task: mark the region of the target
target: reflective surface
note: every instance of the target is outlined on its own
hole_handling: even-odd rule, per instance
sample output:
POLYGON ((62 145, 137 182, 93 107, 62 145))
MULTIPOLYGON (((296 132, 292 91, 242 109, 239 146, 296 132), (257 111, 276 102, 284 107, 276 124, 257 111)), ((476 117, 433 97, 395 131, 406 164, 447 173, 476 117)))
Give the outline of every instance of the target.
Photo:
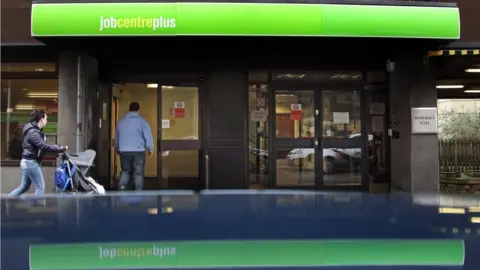
POLYGON ((360 91, 323 91, 322 94, 323 122, 323 136, 325 139, 334 138, 345 138, 354 134, 360 134, 361 130, 361 114, 360 91))
POLYGON ((276 117, 276 138, 286 139, 301 138, 312 138, 314 135, 314 91, 276 91, 275 99, 276 117))
POLYGON ((199 170, 199 151, 195 150, 169 150, 162 152, 162 178, 168 189, 185 189, 196 190, 200 189, 199 170))
MULTIPOLYGON (((249 135, 249 151, 248 162, 249 184, 251 188, 268 188, 268 133, 268 84, 249 84, 249 123, 248 127, 249 135)), ((263 77, 256 74, 250 74, 249 79, 255 81, 254 79, 262 79, 263 77)))
POLYGON ((162 127, 162 140, 198 140, 199 136, 199 95, 197 87, 161 86, 162 96, 162 117, 161 121, 162 127))
MULTIPOLYGON (((44 130, 48 143, 56 144, 57 134, 58 106, 57 102, 58 96, 58 81, 55 79, 6 79, 7 76, 2 75, 1 88, 0 123, 0 142, 1 146, 0 155, 0 160, 20 160, 22 151, 23 131, 24 124, 29 121, 29 115, 34 109, 43 110, 48 114, 48 122, 44 130)), ((5 70, 3 68, 4 64, 2 62, 2 72, 6 72, 11 71, 20 72, 21 68, 28 67, 20 64, 7 66, 5 70)), ((48 154, 45 159, 54 161, 56 159, 55 155, 48 154)))
POLYGON ((277 186, 315 186, 315 153, 313 148, 296 148, 291 150, 278 150, 276 156, 276 182, 277 186))
POLYGON ((323 181, 325 186, 338 185, 361 185, 361 158, 362 156, 360 148, 331 148, 323 150, 323 181))
MULTIPOLYGON (((56 269, 66 262, 78 269, 96 269, 107 266, 120 269, 132 262, 133 256, 137 263, 146 263, 145 258, 129 254, 131 247, 147 248, 154 243, 155 247, 180 247, 184 242, 175 241, 208 241, 200 243, 220 243, 210 241, 231 240, 292 240, 299 241, 307 239, 332 239, 382 240, 392 244, 404 240, 437 239, 432 245, 445 245, 439 239, 465 239, 466 253, 464 269, 479 269, 480 263, 477 255, 480 251, 480 226, 475 219, 480 211, 480 201, 476 198, 459 197, 421 196, 417 198, 399 195, 391 196, 351 193, 326 193, 275 191, 238 191, 232 190, 203 192, 197 195, 189 192, 152 193, 115 195, 99 197, 47 197, 43 203, 32 198, 1 200, 2 269, 28 269, 29 262, 28 253, 29 245, 52 244, 56 246, 43 247, 43 255, 56 248, 57 254, 49 253, 48 262, 43 260, 44 265, 56 261, 57 268, 32 268, 37 269, 56 269), (125 258, 110 258, 111 252, 99 253, 104 248, 119 248, 117 255, 125 258), (81 268, 92 263, 97 263, 97 268, 81 268), (99 255, 109 258, 99 264, 99 255), (61 248, 60 244, 68 244, 61 248), (72 255, 70 260, 64 259, 72 255)), ((382 252, 368 255, 373 260, 377 255, 379 260, 409 260, 409 253, 401 252, 394 253, 385 248, 382 252)), ((439 250, 435 260, 451 256, 439 250)), ((179 249, 178 256, 186 256, 188 250, 179 249)), ((433 247, 420 252, 420 257, 426 255, 433 247)), ((343 254, 352 261, 356 256, 347 256, 348 250, 344 250, 343 254)), ((275 259, 282 261, 285 254, 275 259)), ((374 269, 392 269, 387 266, 374 269)), ((224 252, 224 247, 216 252, 224 252)))

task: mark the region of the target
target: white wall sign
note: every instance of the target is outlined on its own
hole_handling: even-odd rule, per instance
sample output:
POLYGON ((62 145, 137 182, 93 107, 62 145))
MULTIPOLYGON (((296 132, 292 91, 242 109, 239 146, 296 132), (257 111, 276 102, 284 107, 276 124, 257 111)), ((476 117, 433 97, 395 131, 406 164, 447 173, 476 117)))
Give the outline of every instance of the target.
POLYGON ((437 108, 433 107, 424 107, 420 108, 411 108, 412 126, 412 134, 435 134, 438 132, 437 127, 437 108))
POLYGON ((333 112, 333 123, 336 124, 349 124, 349 112, 333 112))
POLYGON ((162 127, 163 129, 167 129, 170 128, 170 120, 166 119, 162 119, 162 123, 161 121, 162 127))
POLYGON ((176 101, 174 104, 174 108, 177 109, 181 109, 183 108, 184 110, 185 106, 185 103, 182 101, 176 101))
POLYGON ((251 111, 251 121, 254 122, 266 122, 267 120, 267 116, 268 116, 266 111, 264 110, 255 110, 251 111))

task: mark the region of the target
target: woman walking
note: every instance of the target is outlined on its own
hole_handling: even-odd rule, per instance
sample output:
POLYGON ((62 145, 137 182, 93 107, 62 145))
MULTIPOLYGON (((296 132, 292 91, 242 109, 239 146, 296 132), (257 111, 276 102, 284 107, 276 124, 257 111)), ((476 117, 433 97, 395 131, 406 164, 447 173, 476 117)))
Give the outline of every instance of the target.
POLYGON ((46 138, 43 132, 43 128, 47 125, 47 114, 42 110, 34 110, 30 115, 30 121, 24 126, 23 131, 24 137, 22 145, 23 150, 20 165, 22 173, 21 182, 20 186, 11 192, 8 196, 11 197, 18 196, 28 191, 32 183, 35 185, 35 195, 40 196, 44 194, 45 182, 40 164, 46 152, 51 152, 60 153, 68 150, 68 146, 63 146, 51 145, 46 142, 46 138))

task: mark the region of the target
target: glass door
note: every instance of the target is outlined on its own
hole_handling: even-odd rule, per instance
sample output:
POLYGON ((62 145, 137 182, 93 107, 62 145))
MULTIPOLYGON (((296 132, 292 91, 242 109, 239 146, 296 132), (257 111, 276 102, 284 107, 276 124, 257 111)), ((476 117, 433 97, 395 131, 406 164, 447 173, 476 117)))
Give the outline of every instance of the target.
POLYGON ((316 99, 317 92, 312 89, 274 90, 273 106, 272 111, 276 113, 271 119, 274 142, 270 150, 269 160, 270 168, 270 174, 275 182, 273 187, 280 188, 315 188, 319 183, 316 171, 318 167, 317 150, 319 146, 316 136, 315 122, 317 109, 316 99))
POLYGON ((276 112, 270 119, 274 137, 269 156, 269 173, 274 181, 271 187, 276 188, 340 189, 360 189, 366 186, 368 170, 367 139, 365 138, 364 125, 362 119, 364 104, 361 91, 329 89, 323 89, 311 87, 313 89, 274 89, 272 95, 273 102, 271 110, 276 112))
POLYGON ((159 181, 161 189, 180 189, 199 190, 205 188, 205 183, 203 175, 202 126, 202 111, 200 99, 200 85, 189 84, 163 85, 158 84, 158 110, 158 144, 157 167, 159 181))
POLYGON ((363 186, 363 181, 365 173, 369 166, 365 164, 367 152, 365 136, 367 136, 364 127, 362 116, 365 115, 362 110, 362 92, 351 90, 322 89, 320 96, 319 105, 321 109, 320 116, 322 133, 319 137, 322 147, 322 177, 321 187, 328 189, 336 189, 359 188, 363 186))

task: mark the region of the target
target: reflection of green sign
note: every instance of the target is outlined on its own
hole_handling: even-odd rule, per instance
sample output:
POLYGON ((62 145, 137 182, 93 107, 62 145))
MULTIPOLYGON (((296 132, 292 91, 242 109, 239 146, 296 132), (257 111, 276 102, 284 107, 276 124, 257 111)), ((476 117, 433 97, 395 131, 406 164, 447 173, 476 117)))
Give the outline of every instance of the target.
POLYGON ((404 38, 457 39, 460 35, 460 23, 458 7, 426 7, 357 5, 297 4, 231 3, 79 3, 63 4, 32 4, 32 36, 39 36, 198 36, 309 36, 332 37, 381 37, 404 38))
POLYGON ((48 121, 50 122, 47 122, 46 128, 45 126, 43 130, 44 132, 45 133, 56 133, 57 131, 57 124, 56 122, 52 122, 48 121))
POLYGON ((460 266, 464 264, 464 244, 462 240, 280 240, 276 241, 201 241, 169 242, 115 243, 39 245, 30 246, 30 270, 65 270, 74 269, 78 270, 95 269, 149 269, 172 268, 217 268, 258 267, 343 266, 460 266))
MULTIPOLYGON (((27 114, 10 114, 10 118, 8 119, 8 115, 6 113, 2 113, 0 116, 0 123, 3 124, 7 123, 7 119, 11 123, 15 123, 24 124, 28 122, 29 120, 29 115, 27 114)), ((48 117, 48 121, 55 122, 57 122, 57 118, 58 119, 57 115, 49 115, 48 117)))

